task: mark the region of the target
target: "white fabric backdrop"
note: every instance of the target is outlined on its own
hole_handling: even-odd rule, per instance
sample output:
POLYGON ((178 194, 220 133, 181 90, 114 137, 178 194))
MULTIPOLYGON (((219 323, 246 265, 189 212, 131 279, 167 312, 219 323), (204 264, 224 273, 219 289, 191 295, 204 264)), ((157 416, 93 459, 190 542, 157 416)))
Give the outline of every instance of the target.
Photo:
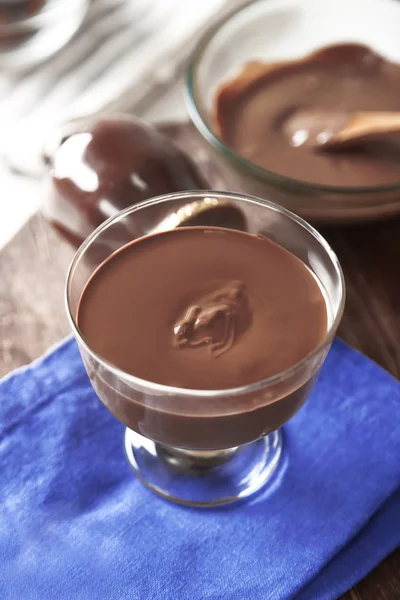
POLYGON ((236 5, 243 4, 243 0, 202 0, 196 3, 189 0, 93 0, 84 24, 73 40, 55 56, 36 68, 19 73, 0 72, 0 197, 2 201, 2 217, 0 221, 0 247, 7 242, 40 205, 41 187, 39 182, 31 177, 17 176, 11 173, 7 165, 34 175, 38 173, 38 160, 44 139, 55 125, 71 116, 93 112, 119 99, 133 109, 148 98, 147 109, 140 115, 153 120, 185 118, 185 111, 181 95, 181 86, 172 83, 176 80, 176 73, 182 66, 198 37, 211 21, 236 5), (154 105, 150 102, 151 90, 162 84, 166 94, 154 105))

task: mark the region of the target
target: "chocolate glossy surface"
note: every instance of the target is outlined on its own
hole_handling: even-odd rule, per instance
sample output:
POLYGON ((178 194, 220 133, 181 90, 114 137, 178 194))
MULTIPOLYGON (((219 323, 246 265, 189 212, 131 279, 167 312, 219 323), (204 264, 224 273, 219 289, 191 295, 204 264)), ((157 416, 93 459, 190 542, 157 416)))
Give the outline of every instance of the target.
POLYGON ((243 386, 268 378, 293 366, 317 347, 325 335, 327 326, 326 304, 318 284, 310 272, 298 258, 266 238, 226 229, 197 227, 180 229, 142 238, 124 247, 102 264, 89 281, 82 295, 78 311, 78 325, 89 345, 96 353, 125 372, 155 383, 193 389, 223 389, 243 386))
MULTIPOLYGON (((103 119, 95 123, 85 131, 78 132, 66 139, 55 154, 51 174, 51 187, 45 209, 46 216, 73 244, 78 245, 102 222, 122 209, 152 197, 172 192, 206 188, 207 184, 192 161, 170 141, 149 125, 137 119, 127 117, 103 119)), ((160 219, 165 215, 160 214, 160 219)))
MULTIPOLYGON (((229 229, 196 227, 178 229, 142 238, 125 246, 104 262, 93 275, 82 293, 77 316, 78 326, 89 347, 104 359, 125 372, 149 381, 176 387, 201 390, 223 390, 251 384, 284 371, 303 359, 318 346, 325 336, 327 328, 327 311, 324 297, 314 277, 299 259, 268 239, 229 229)), ((100 398, 117 418, 130 428, 155 441, 183 448, 207 450, 232 447, 252 441, 280 427, 299 410, 310 392, 314 377, 303 373, 278 382, 272 388, 247 391, 237 396, 229 394, 221 403, 201 396, 201 392, 192 398, 181 398, 178 393, 149 397, 126 384, 110 371, 96 369, 96 362, 86 365, 93 385, 100 398)))
POLYGON ((329 113, 369 110, 390 111, 400 111, 400 66, 385 59, 369 48, 355 44, 343 44, 322 49, 300 60, 274 64, 250 63, 233 79, 222 85, 217 94, 215 106, 215 130, 224 143, 249 161, 268 170, 300 181, 335 186, 373 186, 399 183, 400 142, 398 138, 386 134, 382 139, 337 151, 318 151, 313 144, 305 143, 315 124, 312 120, 313 111, 326 113, 329 126, 329 113), (305 111, 310 116, 310 132, 307 126, 297 126, 301 119, 296 118, 305 111))

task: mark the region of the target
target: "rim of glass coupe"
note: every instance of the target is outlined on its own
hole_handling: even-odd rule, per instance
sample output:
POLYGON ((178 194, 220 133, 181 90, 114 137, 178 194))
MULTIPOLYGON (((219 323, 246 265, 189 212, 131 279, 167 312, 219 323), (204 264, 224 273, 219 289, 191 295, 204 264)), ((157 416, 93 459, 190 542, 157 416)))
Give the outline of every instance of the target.
POLYGON ((204 116, 198 91, 197 74, 203 57, 209 46, 225 25, 238 16, 263 5, 268 5, 269 0, 259 0, 255 3, 249 3, 233 10, 223 17, 202 36, 191 56, 186 73, 186 84, 185 93, 186 105, 190 118, 203 137, 214 147, 259 179, 264 179, 267 183, 272 182, 294 188, 303 193, 312 192, 321 192, 335 194, 342 194, 357 195, 400 190, 400 182, 386 185, 366 186, 335 186, 306 182, 270 171, 249 161, 224 144, 215 134, 204 116))
POLYGON ((75 337, 88 354, 104 368, 112 372, 116 376, 140 389, 150 390, 158 394, 162 393, 170 395, 174 394, 183 397, 221 398, 228 396, 235 396, 255 392, 284 380, 294 374, 321 351, 327 344, 331 343, 343 313, 345 301, 345 285, 344 276, 338 258, 326 240, 310 225, 304 220, 288 210, 271 202, 252 196, 228 192, 209 190, 181 192, 158 196, 124 209, 104 222, 90 234, 77 250, 68 270, 65 288, 65 304, 68 319, 75 337), (153 205, 174 200, 188 200, 192 201, 203 199, 207 197, 256 204, 283 215, 294 222, 314 237, 328 256, 335 270, 340 285, 340 304, 336 313, 333 318, 325 337, 315 349, 300 361, 285 370, 269 378, 241 387, 212 390, 204 390, 174 387, 145 380, 125 372, 103 358, 91 349, 81 332, 71 311, 70 300, 70 292, 76 267, 85 252, 104 230, 123 219, 129 215, 153 205))

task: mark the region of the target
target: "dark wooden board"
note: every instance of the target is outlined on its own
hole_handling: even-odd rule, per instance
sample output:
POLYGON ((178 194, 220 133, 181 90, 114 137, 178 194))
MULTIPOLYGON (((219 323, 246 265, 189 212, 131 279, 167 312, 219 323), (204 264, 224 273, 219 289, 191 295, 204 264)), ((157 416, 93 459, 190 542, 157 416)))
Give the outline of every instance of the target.
MULTIPOLYGON (((74 252, 72 248, 55 233, 39 213, 34 216, 0 253, 0 375, 4 375, 12 369, 27 363, 36 358, 69 333, 64 307, 64 283, 66 271, 74 252)), ((400 219, 373 224, 320 228, 337 253, 344 269, 347 286, 347 303, 340 331, 341 338, 371 358, 400 379, 400 219)), ((400 600, 400 550, 397 550, 352 590, 343 596, 343 600, 400 600)), ((226 187, 214 164, 208 160, 207 152, 190 125, 166 126, 165 131, 195 158, 216 189, 226 187)))

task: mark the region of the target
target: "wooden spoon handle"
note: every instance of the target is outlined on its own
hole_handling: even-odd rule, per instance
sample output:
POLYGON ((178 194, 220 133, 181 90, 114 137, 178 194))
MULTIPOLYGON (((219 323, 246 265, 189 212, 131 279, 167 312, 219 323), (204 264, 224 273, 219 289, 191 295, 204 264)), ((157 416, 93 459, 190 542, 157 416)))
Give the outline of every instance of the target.
POLYGON ((335 137, 337 141, 346 141, 372 135, 389 133, 394 132, 400 132, 400 112, 382 112, 364 111, 355 114, 341 131, 337 133, 335 137))

